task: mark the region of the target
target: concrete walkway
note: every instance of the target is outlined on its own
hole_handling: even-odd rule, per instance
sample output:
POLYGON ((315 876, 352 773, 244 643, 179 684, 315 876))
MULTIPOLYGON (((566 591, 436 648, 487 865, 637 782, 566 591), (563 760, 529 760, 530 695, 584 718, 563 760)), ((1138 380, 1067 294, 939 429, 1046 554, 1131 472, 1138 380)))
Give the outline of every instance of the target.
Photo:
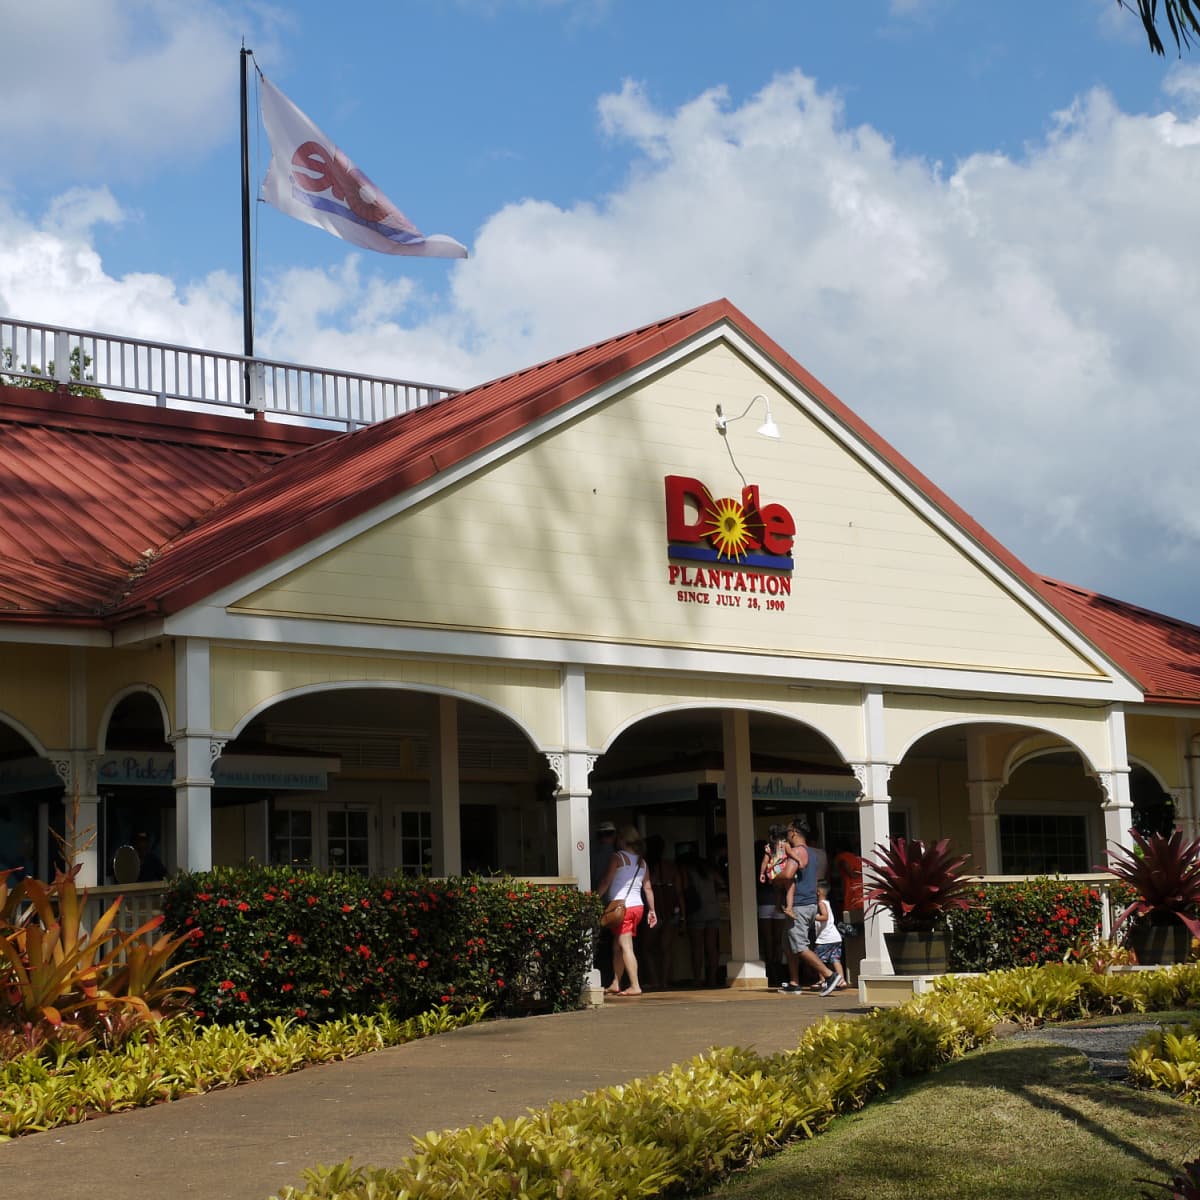
POLYGON ((486 1023, 352 1059, 150 1108, 101 1118, 0 1144, 0 1175, 6 1195, 95 1194, 114 1200, 155 1200, 193 1196, 214 1200, 265 1200, 288 1184, 299 1185, 304 1167, 352 1158, 359 1164, 390 1165, 409 1154, 412 1136, 520 1115, 528 1109, 656 1072, 714 1046, 739 1045, 765 1052, 794 1046, 803 1028, 827 1014, 859 1013, 856 988, 827 997, 727 990, 659 993, 609 1002, 597 1010, 486 1023))

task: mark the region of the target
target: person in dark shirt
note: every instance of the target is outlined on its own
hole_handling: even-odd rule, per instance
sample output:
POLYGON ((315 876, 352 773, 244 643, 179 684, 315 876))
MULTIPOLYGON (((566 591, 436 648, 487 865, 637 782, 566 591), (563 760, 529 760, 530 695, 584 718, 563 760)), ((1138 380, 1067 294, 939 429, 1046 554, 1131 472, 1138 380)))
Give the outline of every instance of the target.
POLYGON ((137 882, 152 882, 164 879, 167 873, 165 865, 150 846, 149 834, 143 831, 135 834, 134 847, 138 855, 140 863, 137 882))

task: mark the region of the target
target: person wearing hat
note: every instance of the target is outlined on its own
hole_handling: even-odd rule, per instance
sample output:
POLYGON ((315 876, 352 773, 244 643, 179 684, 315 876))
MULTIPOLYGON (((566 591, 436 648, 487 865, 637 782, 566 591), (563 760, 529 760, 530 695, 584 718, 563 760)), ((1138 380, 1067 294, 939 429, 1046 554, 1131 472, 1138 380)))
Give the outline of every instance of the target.
MULTIPOLYGON (((590 876, 591 890, 596 891, 604 878, 615 853, 616 827, 612 821, 602 821, 595 828, 590 847, 590 876)), ((613 939, 611 931, 602 927, 598 932, 594 953, 594 965, 600 972, 602 986, 607 988, 612 980, 612 959, 613 939)))
POLYGON ((603 879, 615 850, 616 828, 612 821, 603 821, 596 828, 592 839, 590 853, 590 877, 591 890, 596 890, 598 884, 603 879))

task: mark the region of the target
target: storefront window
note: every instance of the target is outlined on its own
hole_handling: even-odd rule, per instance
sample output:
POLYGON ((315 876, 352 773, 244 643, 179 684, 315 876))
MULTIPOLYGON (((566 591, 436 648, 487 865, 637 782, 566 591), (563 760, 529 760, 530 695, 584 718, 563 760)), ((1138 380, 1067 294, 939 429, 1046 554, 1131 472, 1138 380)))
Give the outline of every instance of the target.
POLYGON ((326 833, 328 861, 330 870, 343 873, 368 874, 370 865, 369 812, 362 810, 346 809, 342 810, 329 810, 326 815, 326 833))
POLYGON ((309 810, 277 810, 271 816, 271 859, 274 864, 310 867, 313 862, 313 813, 309 810))
POLYGON ((1087 843, 1087 820, 1083 815, 1061 814, 1012 814, 999 816, 1001 873, 1015 875, 1049 875, 1071 873, 1085 873, 1090 870, 1087 843))
POLYGON ((418 876, 429 873, 432 860, 432 845, 431 814, 426 811, 407 811, 399 813, 399 848, 401 873, 410 876, 418 876))

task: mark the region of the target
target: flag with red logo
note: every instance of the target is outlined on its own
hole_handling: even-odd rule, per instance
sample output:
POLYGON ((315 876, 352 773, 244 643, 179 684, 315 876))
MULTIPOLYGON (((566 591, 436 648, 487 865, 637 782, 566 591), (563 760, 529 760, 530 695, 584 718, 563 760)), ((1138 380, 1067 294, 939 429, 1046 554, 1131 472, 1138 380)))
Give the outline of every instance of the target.
POLYGON ((262 75, 262 115, 272 153, 261 197, 285 214, 321 228, 338 237, 362 247, 388 254, 448 258, 466 258, 467 250, 460 242, 443 235, 423 235, 407 218, 304 113, 262 75))

